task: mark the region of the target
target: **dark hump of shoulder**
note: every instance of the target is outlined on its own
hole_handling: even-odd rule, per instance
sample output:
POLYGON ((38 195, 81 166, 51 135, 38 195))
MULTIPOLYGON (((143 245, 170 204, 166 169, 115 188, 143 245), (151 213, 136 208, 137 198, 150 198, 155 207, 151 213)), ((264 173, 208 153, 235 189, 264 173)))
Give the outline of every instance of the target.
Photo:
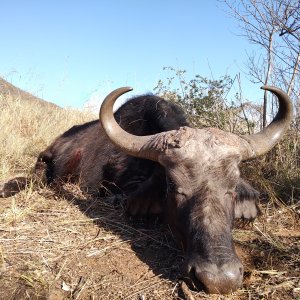
POLYGON ((116 111, 115 116, 118 122, 123 129, 135 135, 148 135, 171 130, 178 129, 182 126, 187 126, 192 127, 184 111, 177 105, 160 97, 153 95, 143 95, 141 96, 135 97, 129 100, 116 111))
POLYGON ((96 125, 99 126, 99 122, 98 120, 94 120, 80 125, 76 125, 72 127, 62 134, 61 137, 66 138, 73 137, 71 136, 77 135, 86 131, 90 128, 96 126, 96 125))
MULTIPOLYGON (((143 95, 132 98, 122 105, 115 113, 115 117, 117 121, 124 130, 136 135, 149 135, 165 131, 177 129, 183 126, 192 126, 183 110, 177 105, 160 97, 153 95, 143 95)), ((99 128, 99 120, 95 120, 79 125, 75 125, 62 134, 61 137, 67 139, 84 134, 91 130, 95 127, 99 128)))

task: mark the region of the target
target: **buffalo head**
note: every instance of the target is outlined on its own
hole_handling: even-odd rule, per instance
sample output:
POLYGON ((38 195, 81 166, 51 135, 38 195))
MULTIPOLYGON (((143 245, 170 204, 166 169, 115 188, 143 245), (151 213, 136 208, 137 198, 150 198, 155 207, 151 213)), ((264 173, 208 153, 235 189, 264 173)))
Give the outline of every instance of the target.
POLYGON ((111 141, 127 154, 137 157, 152 160, 162 165, 165 170, 167 185, 167 196, 164 203, 164 211, 168 224, 185 251, 186 255, 185 273, 193 280, 194 284, 210 293, 230 293, 241 287, 243 276, 243 267, 235 251, 232 238, 232 230, 234 217, 235 197, 235 189, 240 178, 239 163, 267 152, 279 141, 289 126, 292 116, 292 107, 288 96, 282 91, 277 88, 264 85, 263 89, 271 91, 279 99, 279 111, 272 123, 261 132, 253 135, 240 136, 213 128, 199 129, 186 127, 149 136, 135 136, 123 130, 116 122, 113 115, 113 104, 119 96, 131 90, 131 88, 121 88, 114 91, 105 98, 100 111, 100 120, 105 131, 111 141))

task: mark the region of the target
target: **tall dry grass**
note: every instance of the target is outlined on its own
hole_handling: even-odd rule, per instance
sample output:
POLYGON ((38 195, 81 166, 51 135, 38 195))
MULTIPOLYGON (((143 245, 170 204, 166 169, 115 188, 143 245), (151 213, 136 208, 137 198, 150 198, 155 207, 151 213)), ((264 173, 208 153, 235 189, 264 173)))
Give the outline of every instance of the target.
POLYGON ((296 128, 293 124, 289 130, 285 135, 283 139, 267 154, 252 161, 245 162, 242 166, 243 173, 250 179, 257 188, 261 191, 262 197, 265 201, 280 207, 285 206, 293 210, 296 216, 300 217, 300 136, 296 128))
POLYGON ((10 95, 0 94, 0 181, 4 179, 19 173, 28 173, 35 162, 37 155, 51 143, 55 137, 62 133, 73 125, 80 124, 98 117, 90 113, 69 109, 64 109, 43 103, 39 103, 23 99, 21 95, 15 98, 10 95))

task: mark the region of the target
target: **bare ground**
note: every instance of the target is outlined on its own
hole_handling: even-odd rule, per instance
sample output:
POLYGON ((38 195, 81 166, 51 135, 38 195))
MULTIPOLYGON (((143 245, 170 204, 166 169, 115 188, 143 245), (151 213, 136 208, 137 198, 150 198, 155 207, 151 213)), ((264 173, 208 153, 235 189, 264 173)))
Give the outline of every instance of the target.
POLYGON ((232 295, 207 295, 202 292, 190 290, 181 281, 180 266, 184 260, 183 253, 179 251, 168 228, 158 220, 132 220, 125 215, 122 206, 111 199, 93 199, 82 194, 76 186, 66 185, 64 193, 59 195, 48 188, 31 188, 14 197, 1 200, 0 213, 1 222, 0 229, 0 299, 177 299, 300 299, 300 248, 299 207, 276 206, 273 204, 263 205, 263 216, 252 225, 238 226, 234 233, 237 251, 245 265, 245 276, 243 288, 232 295))

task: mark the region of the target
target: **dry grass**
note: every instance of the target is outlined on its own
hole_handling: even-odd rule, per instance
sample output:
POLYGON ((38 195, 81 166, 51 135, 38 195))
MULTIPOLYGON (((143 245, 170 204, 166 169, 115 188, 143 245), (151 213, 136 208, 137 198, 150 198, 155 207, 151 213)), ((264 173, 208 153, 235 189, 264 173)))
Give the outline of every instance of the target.
POLYGON ((72 126, 96 118, 90 114, 74 110, 65 110, 58 107, 48 106, 44 103, 27 101, 20 96, 16 98, 10 95, 0 94, 0 126, 1 130, 0 135, 0 181, 12 174, 27 172, 34 163, 39 152, 51 143, 56 136, 72 126))
MULTIPOLYGON (((180 282, 180 265, 183 259, 182 254, 178 250, 167 228, 154 220, 149 221, 131 220, 125 217, 122 206, 115 205, 111 199, 95 199, 82 194, 77 186, 65 185, 60 194, 50 189, 33 186, 13 197, 0 200, 0 299, 194 299, 300 299, 300 244, 298 187, 294 184, 298 167, 284 169, 280 164, 275 167, 267 166, 264 160, 248 163, 246 173, 270 201, 262 203, 263 215, 251 226, 240 226, 233 232, 238 252, 244 263, 246 270, 243 288, 229 296, 208 296, 201 292, 189 291, 180 282), (290 185, 284 189, 277 187, 289 181, 290 185)), ((34 105, 9 96, 0 95, 0 181, 17 173, 30 172, 37 156, 58 134, 75 124, 81 123, 92 118, 80 112, 68 111, 57 108, 34 105)), ((276 162, 281 162, 277 155, 276 162)))

